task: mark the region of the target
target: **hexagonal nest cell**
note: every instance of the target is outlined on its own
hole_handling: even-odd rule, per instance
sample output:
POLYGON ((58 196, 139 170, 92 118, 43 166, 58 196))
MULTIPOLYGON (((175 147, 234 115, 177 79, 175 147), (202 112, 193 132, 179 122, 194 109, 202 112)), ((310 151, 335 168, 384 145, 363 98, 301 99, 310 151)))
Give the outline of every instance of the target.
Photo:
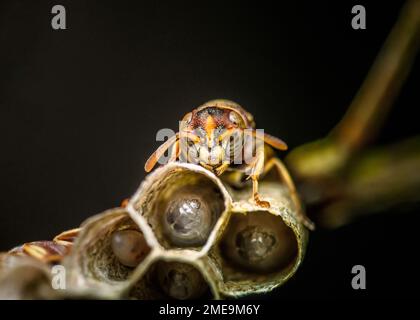
POLYGON ((149 269, 143 277, 130 289, 129 298, 152 299, 165 299, 180 300, 203 299, 208 299, 213 297, 212 290, 200 271, 191 264, 180 262, 158 261, 151 265, 149 269))
MULTIPOLYGON (((270 208, 263 209, 251 200, 252 188, 248 183, 241 188, 232 188, 209 171, 197 165, 181 163, 170 163, 152 172, 141 185, 126 207, 108 210, 91 218, 84 222, 70 252, 62 262, 67 271, 67 290, 63 291, 64 298, 101 298, 112 299, 123 298, 146 299, 189 299, 237 297, 269 291, 287 281, 296 271, 304 256, 308 235, 307 231, 300 221, 288 189, 279 178, 273 176, 266 181, 260 180, 260 195, 270 203, 270 208)), ((0 272, 3 265, 0 259, 0 272)))
POLYGON ((165 249, 188 248, 201 249, 206 243, 210 235, 214 230, 218 221, 226 210, 228 194, 223 192, 212 174, 202 170, 191 170, 181 165, 172 167, 169 165, 152 173, 143 185, 140 192, 134 196, 133 205, 136 211, 143 216, 153 231, 158 241, 165 249))

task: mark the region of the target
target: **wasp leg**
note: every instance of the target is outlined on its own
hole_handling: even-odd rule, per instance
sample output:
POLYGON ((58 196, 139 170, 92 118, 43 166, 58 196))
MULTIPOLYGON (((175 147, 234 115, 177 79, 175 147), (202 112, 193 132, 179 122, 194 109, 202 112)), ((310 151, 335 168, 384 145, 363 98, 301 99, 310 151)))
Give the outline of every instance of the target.
POLYGON ((215 172, 217 176, 219 176, 224 172, 225 172, 228 167, 230 166, 230 162, 228 161, 224 162, 220 165, 220 166, 215 169, 215 172))
POLYGON ((262 175, 268 172, 274 167, 276 168, 279 175, 283 180, 285 184, 289 190, 291 198, 295 206, 297 213, 298 218, 308 229, 313 230, 315 229, 315 225, 305 214, 300 201, 298 195, 297 191, 289 173, 280 159, 273 157, 267 161, 264 167, 262 175))
POLYGON ((44 263, 52 264, 59 263, 70 251, 76 238, 79 234, 81 228, 77 228, 63 232, 58 235, 51 241, 47 240, 41 241, 36 241, 24 244, 9 251, 8 253, 12 255, 25 256, 29 256, 40 261, 44 263))
POLYGON ((27 255, 40 261, 46 263, 58 263, 63 257, 66 253, 62 253, 64 247, 51 241, 38 241, 40 242, 26 243, 22 246, 22 252, 27 255))
POLYGON ((26 243, 21 247, 21 253, 25 255, 29 256, 38 260, 45 263, 57 263, 61 261, 70 251, 71 246, 68 244, 64 244, 53 241, 34 241, 36 242, 26 243))
POLYGON ((125 199, 121 201, 120 207, 123 208, 127 207, 127 206, 129 202, 129 198, 125 198, 125 199))
POLYGON ((55 237, 54 237, 53 241, 60 244, 65 245, 72 245, 79 234, 81 230, 81 228, 73 228, 75 229, 68 230, 61 233, 55 237))
POLYGON ((270 207, 270 203, 267 201, 261 200, 260 196, 258 192, 258 177, 252 176, 251 176, 253 187, 253 199, 255 203, 259 206, 264 208, 268 208, 270 207))
POLYGON ((251 165, 251 172, 247 179, 251 179, 252 181, 253 189, 252 196, 255 203, 259 206, 265 208, 269 208, 271 204, 267 201, 261 200, 260 196, 258 192, 258 181, 259 177, 264 171, 264 148, 259 148, 258 147, 256 156, 252 164, 251 165))

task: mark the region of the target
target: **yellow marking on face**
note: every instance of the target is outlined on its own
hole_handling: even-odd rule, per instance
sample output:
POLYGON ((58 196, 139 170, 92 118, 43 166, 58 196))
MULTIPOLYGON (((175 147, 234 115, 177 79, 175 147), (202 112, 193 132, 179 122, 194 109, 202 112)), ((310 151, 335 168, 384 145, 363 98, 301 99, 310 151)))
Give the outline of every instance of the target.
POLYGON ((205 132, 206 132, 208 147, 212 147, 215 138, 214 135, 214 130, 217 126, 217 125, 213 117, 212 116, 208 116, 204 125, 205 132))

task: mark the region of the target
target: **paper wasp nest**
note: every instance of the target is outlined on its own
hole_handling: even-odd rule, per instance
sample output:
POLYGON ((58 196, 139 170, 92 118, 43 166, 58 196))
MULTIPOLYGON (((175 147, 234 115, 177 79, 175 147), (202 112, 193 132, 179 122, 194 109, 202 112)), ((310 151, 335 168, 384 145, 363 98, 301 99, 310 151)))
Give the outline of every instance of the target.
MULTIPOLYGON (((274 172, 260 182, 260 194, 272 204, 269 209, 260 208, 251 201, 251 185, 236 190, 202 167, 190 164, 170 163, 148 175, 126 207, 108 210, 85 221, 70 253, 60 262, 66 269, 66 289, 59 293, 58 298, 88 298, 183 299, 236 297, 269 291, 287 281, 295 272, 304 256, 308 235, 307 231, 296 217, 296 213, 287 190, 274 172)), ((28 294, 23 286, 15 288, 14 297, 23 298, 57 298, 56 292, 47 286, 52 277, 45 264, 41 264, 28 257, 14 257, 28 260, 26 267, 32 271, 39 292, 28 294)), ((0 292, 13 285, 13 279, 19 278, 17 264, 3 262, 0 271, 0 292), (7 272, 9 281, 1 280, 7 272)), ((2 261, 11 260, 10 255, 5 255, 2 261)))

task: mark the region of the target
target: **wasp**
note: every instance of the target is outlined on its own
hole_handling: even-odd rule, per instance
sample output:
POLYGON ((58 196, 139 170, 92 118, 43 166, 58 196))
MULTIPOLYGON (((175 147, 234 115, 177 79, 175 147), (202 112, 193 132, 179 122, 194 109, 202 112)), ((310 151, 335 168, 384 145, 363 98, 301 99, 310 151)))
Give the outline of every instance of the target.
POLYGON ((295 205, 300 219, 308 228, 313 229, 313 224, 304 213, 294 184, 284 164, 276 157, 273 149, 284 151, 288 148, 286 143, 280 139, 256 129, 253 116, 238 104, 232 101, 220 99, 207 102, 185 115, 180 123, 179 132, 169 138, 150 156, 145 165, 145 171, 150 172, 162 156, 172 147, 168 161, 185 161, 198 164, 211 171, 218 176, 231 171, 229 180, 234 184, 239 184, 239 180, 252 180, 252 199, 259 206, 263 208, 270 208, 270 203, 262 199, 258 191, 258 180, 274 168, 282 179, 290 192, 291 198, 295 205))

